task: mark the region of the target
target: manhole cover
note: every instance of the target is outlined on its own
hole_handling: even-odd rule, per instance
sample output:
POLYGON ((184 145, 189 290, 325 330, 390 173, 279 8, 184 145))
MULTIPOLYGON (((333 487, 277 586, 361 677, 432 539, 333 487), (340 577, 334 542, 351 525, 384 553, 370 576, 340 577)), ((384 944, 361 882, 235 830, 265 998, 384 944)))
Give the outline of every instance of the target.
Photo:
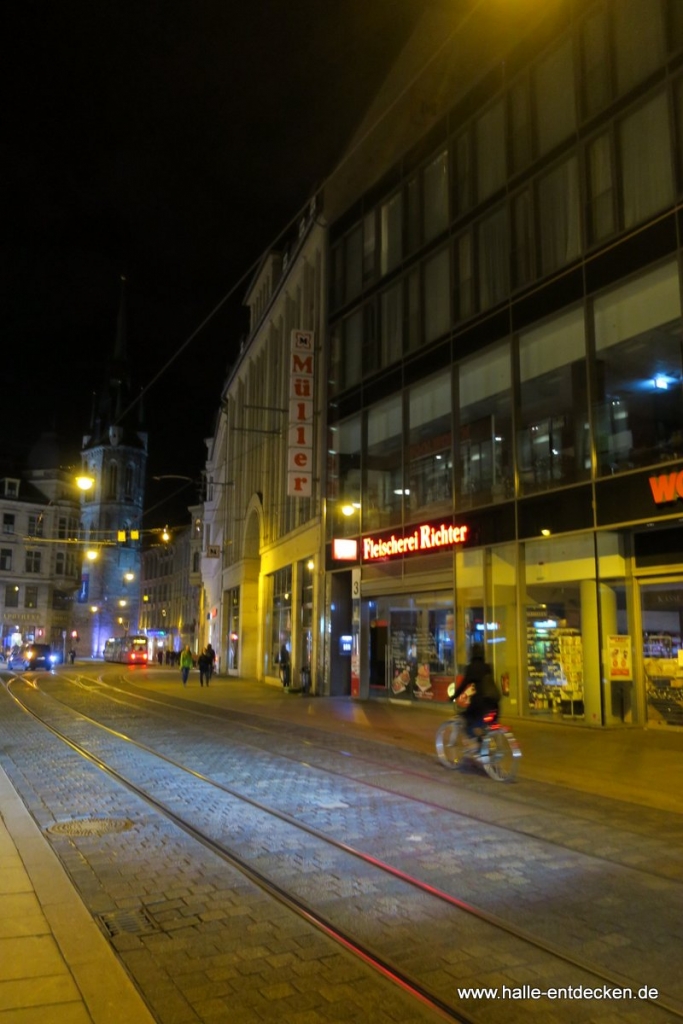
POLYGON ((130 830, 133 826, 133 822, 128 819, 97 818, 88 818, 59 822, 49 827, 47 831, 52 834, 78 836, 97 836, 130 830))
POLYGON ((98 915, 101 922, 110 937, 114 937, 122 933, 133 934, 144 934, 158 930, 155 923, 142 908, 135 910, 121 910, 98 915))

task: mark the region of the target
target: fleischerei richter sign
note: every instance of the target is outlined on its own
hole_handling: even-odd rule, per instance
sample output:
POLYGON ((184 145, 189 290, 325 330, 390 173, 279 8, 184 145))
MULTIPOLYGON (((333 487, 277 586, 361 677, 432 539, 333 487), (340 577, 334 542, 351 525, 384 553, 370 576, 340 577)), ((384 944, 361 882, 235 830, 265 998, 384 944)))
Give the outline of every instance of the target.
POLYGON ((466 543, 470 537, 470 528, 466 525, 457 525, 452 523, 442 522, 437 524, 425 523, 389 534, 362 536, 361 545, 361 561, 369 562, 415 554, 447 550, 466 543))

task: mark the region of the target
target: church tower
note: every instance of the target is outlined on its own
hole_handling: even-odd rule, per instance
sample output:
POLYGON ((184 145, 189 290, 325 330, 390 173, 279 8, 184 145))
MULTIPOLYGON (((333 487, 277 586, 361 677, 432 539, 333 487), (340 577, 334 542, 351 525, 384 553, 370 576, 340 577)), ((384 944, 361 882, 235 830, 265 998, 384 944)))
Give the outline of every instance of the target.
POLYGON ((82 473, 93 481, 89 490, 84 491, 81 501, 81 521, 85 543, 80 590, 74 612, 74 625, 79 637, 78 649, 81 656, 101 657, 106 638, 138 633, 141 585, 141 527, 148 446, 148 436, 143 425, 142 401, 133 396, 127 352, 125 277, 123 279, 113 355, 109 360, 101 393, 94 396, 90 427, 82 442, 82 473))

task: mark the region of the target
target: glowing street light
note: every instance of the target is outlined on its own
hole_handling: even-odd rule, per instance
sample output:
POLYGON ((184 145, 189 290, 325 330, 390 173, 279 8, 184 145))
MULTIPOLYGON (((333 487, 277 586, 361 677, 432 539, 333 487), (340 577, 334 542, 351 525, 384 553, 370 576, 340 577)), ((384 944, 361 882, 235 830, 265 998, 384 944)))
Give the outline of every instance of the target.
POLYGON ((84 475, 76 477, 76 481, 77 487, 81 490, 85 492, 89 491, 94 485, 95 481, 93 477, 84 475))

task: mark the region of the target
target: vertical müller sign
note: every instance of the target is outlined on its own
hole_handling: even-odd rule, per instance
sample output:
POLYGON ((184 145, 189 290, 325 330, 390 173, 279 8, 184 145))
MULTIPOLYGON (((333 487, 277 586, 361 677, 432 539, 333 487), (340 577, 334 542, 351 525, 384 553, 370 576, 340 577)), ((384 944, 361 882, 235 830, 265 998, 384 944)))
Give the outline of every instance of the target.
POLYGON ((293 330, 291 336, 288 450, 288 496, 301 497, 308 497, 312 496, 313 450, 314 374, 314 332, 293 330))

